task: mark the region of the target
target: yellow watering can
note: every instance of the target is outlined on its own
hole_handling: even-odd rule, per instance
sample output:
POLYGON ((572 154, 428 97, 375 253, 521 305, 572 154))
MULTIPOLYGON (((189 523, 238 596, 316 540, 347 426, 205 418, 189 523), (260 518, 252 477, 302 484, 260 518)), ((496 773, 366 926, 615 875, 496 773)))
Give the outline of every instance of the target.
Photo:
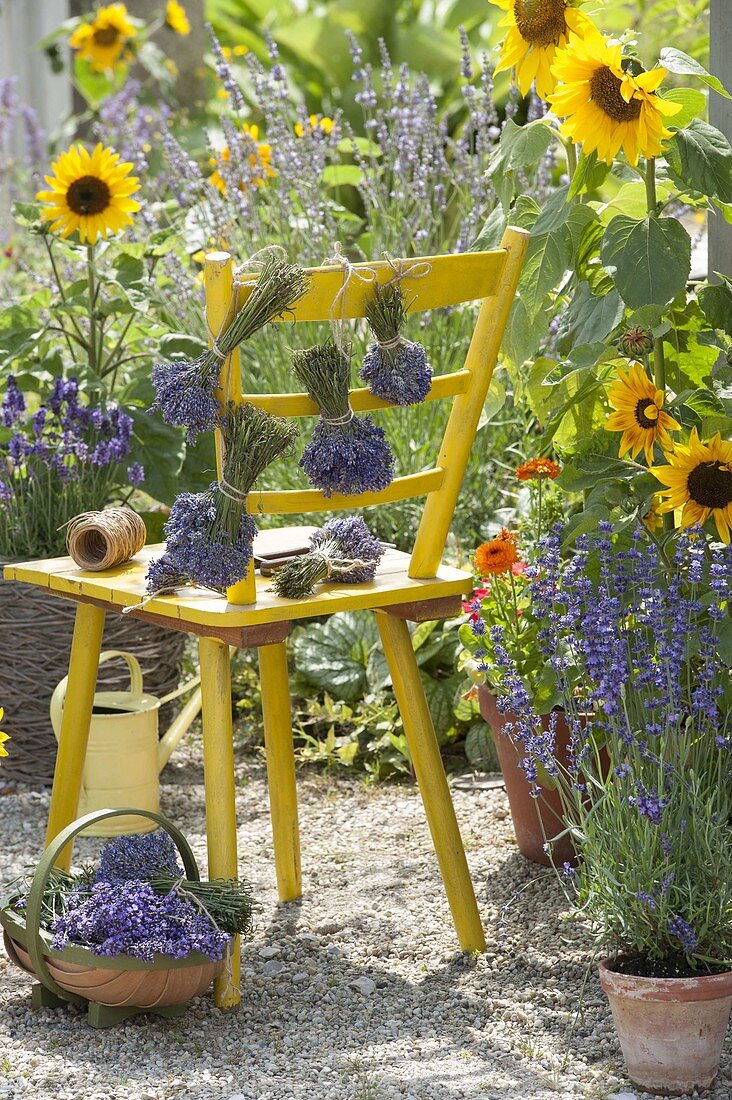
MULTIPOLYGON (((95 693, 88 745, 78 809, 78 817, 102 809, 113 809, 132 806, 157 813, 159 809, 159 774, 201 708, 200 676, 194 677, 180 688, 162 698, 144 693, 141 667, 133 654, 111 649, 100 654, 100 664, 116 657, 125 659, 130 673, 130 691, 104 691, 95 693), (158 713, 160 705, 196 688, 162 738, 158 739, 158 713)), ((100 837, 150 831, 156 824, 143 818, 128 815, 108 819, 88 828, 86 833, 100 837)), ((68 678, 64 677, 53 691, 50 708, 51 722, 57 739, 60 731, 68 678)))

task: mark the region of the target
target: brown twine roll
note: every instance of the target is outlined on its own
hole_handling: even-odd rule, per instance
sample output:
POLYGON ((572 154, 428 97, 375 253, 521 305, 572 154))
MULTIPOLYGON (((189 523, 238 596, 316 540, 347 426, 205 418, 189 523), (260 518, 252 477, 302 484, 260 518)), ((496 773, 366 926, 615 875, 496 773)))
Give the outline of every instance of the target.
POLYGON ((146 544, 146 529, 142 518, 129 507, 115 507, 99 511, 86 512, 72 518, 67 525, 67 548, 70 555, 81 568, 90 571, 101 571, 126 562, 146 544))

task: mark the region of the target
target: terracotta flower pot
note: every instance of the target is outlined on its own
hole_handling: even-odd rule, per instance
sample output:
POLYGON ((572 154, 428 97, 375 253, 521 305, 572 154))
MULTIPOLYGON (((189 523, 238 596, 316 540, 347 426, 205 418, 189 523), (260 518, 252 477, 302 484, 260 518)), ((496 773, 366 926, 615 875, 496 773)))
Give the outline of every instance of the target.
POLYGON ((668 1096, 690 1094, 695 1089, 706 1089, 711 1085, 718 1071, 722 1049, 732 1006, 732 971, 690 978, 647 978, 625 974, 613 969, 614 960, 605 960, 599 967, 601 985, 608 997, 629 1076, 633 1084, 648 1092, 668 1096))
MULTIPOLYGON (((552 845, 552 860, 544 849, 545 842, 564 830, 561 800, 557 790, 540 786, 541 793, 538 798, 532 796, 531 788, 521 764, 526 755, 520 744, 515 744, 503 730, 506 724, 517 719, 514 715, 500 713, 496 699, 487 686, 481 685, 477 694, 481 713, 491 729, 506 788, 517 842, 520 851, 528 860, 547 866, 554 865, 560 867, 566 862, 574 864, 578 861, 571 837, 564 836, 552 845)), ((560 762, 566 762, 570 730, 561 714, 557 724, 556 755, 560 762)), ((548 730, 550 715, 542 716, 543 728, 548 730)))

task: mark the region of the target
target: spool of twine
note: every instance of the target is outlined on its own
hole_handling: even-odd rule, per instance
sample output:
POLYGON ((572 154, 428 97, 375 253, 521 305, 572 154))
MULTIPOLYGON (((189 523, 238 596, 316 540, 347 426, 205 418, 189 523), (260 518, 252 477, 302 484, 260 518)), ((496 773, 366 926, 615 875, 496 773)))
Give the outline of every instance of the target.
POLYGON ((86 512, 72 518, 67 525, 67 549, 76 564, 87 571, 101 571, 126 562, 146 544, 146 529, 142 518, 129 507, 114 507, 99 511, 86 512))

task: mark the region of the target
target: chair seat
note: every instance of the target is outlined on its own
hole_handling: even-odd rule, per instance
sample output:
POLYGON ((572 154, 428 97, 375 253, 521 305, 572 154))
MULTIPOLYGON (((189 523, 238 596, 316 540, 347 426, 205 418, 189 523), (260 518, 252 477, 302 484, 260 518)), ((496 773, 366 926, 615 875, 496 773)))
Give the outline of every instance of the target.
MULTIPOLYGON (((199 588, 182 588, 178 594, 156 597, 145 604, 144 613, 159 620, 167 618, 180 629, 183 623, 215 628, 248 627, 332 614, 347 610, 384 608, 463 595, 472 589, 472 574, 447 566, 440 566, 436 578, 415 579, 408 576, 410 555, 393 549, 386 549, 373 582, 352 584, 334 583, 319 585, 314 595, 297 600, 279 598, 271 590, 272 578, 256 576, 257 599, 255 604, 244 606, 230 604, 225 598, 199 588)), ((105 572, 90 572, 78 568, 70 557, 25 562, 4 567, 5 578, 47 588, 62 597, 94 601, 115 609, 138 605, 145 597, 145 578, 149 561, 163 552, 164 545, 146 547, 129 562, 105 572)), ((315 528, 287 528, 263 533, 262 537, 307 532, 315 528)), ((255 554, 265 544, 255 540, 255 554)))

